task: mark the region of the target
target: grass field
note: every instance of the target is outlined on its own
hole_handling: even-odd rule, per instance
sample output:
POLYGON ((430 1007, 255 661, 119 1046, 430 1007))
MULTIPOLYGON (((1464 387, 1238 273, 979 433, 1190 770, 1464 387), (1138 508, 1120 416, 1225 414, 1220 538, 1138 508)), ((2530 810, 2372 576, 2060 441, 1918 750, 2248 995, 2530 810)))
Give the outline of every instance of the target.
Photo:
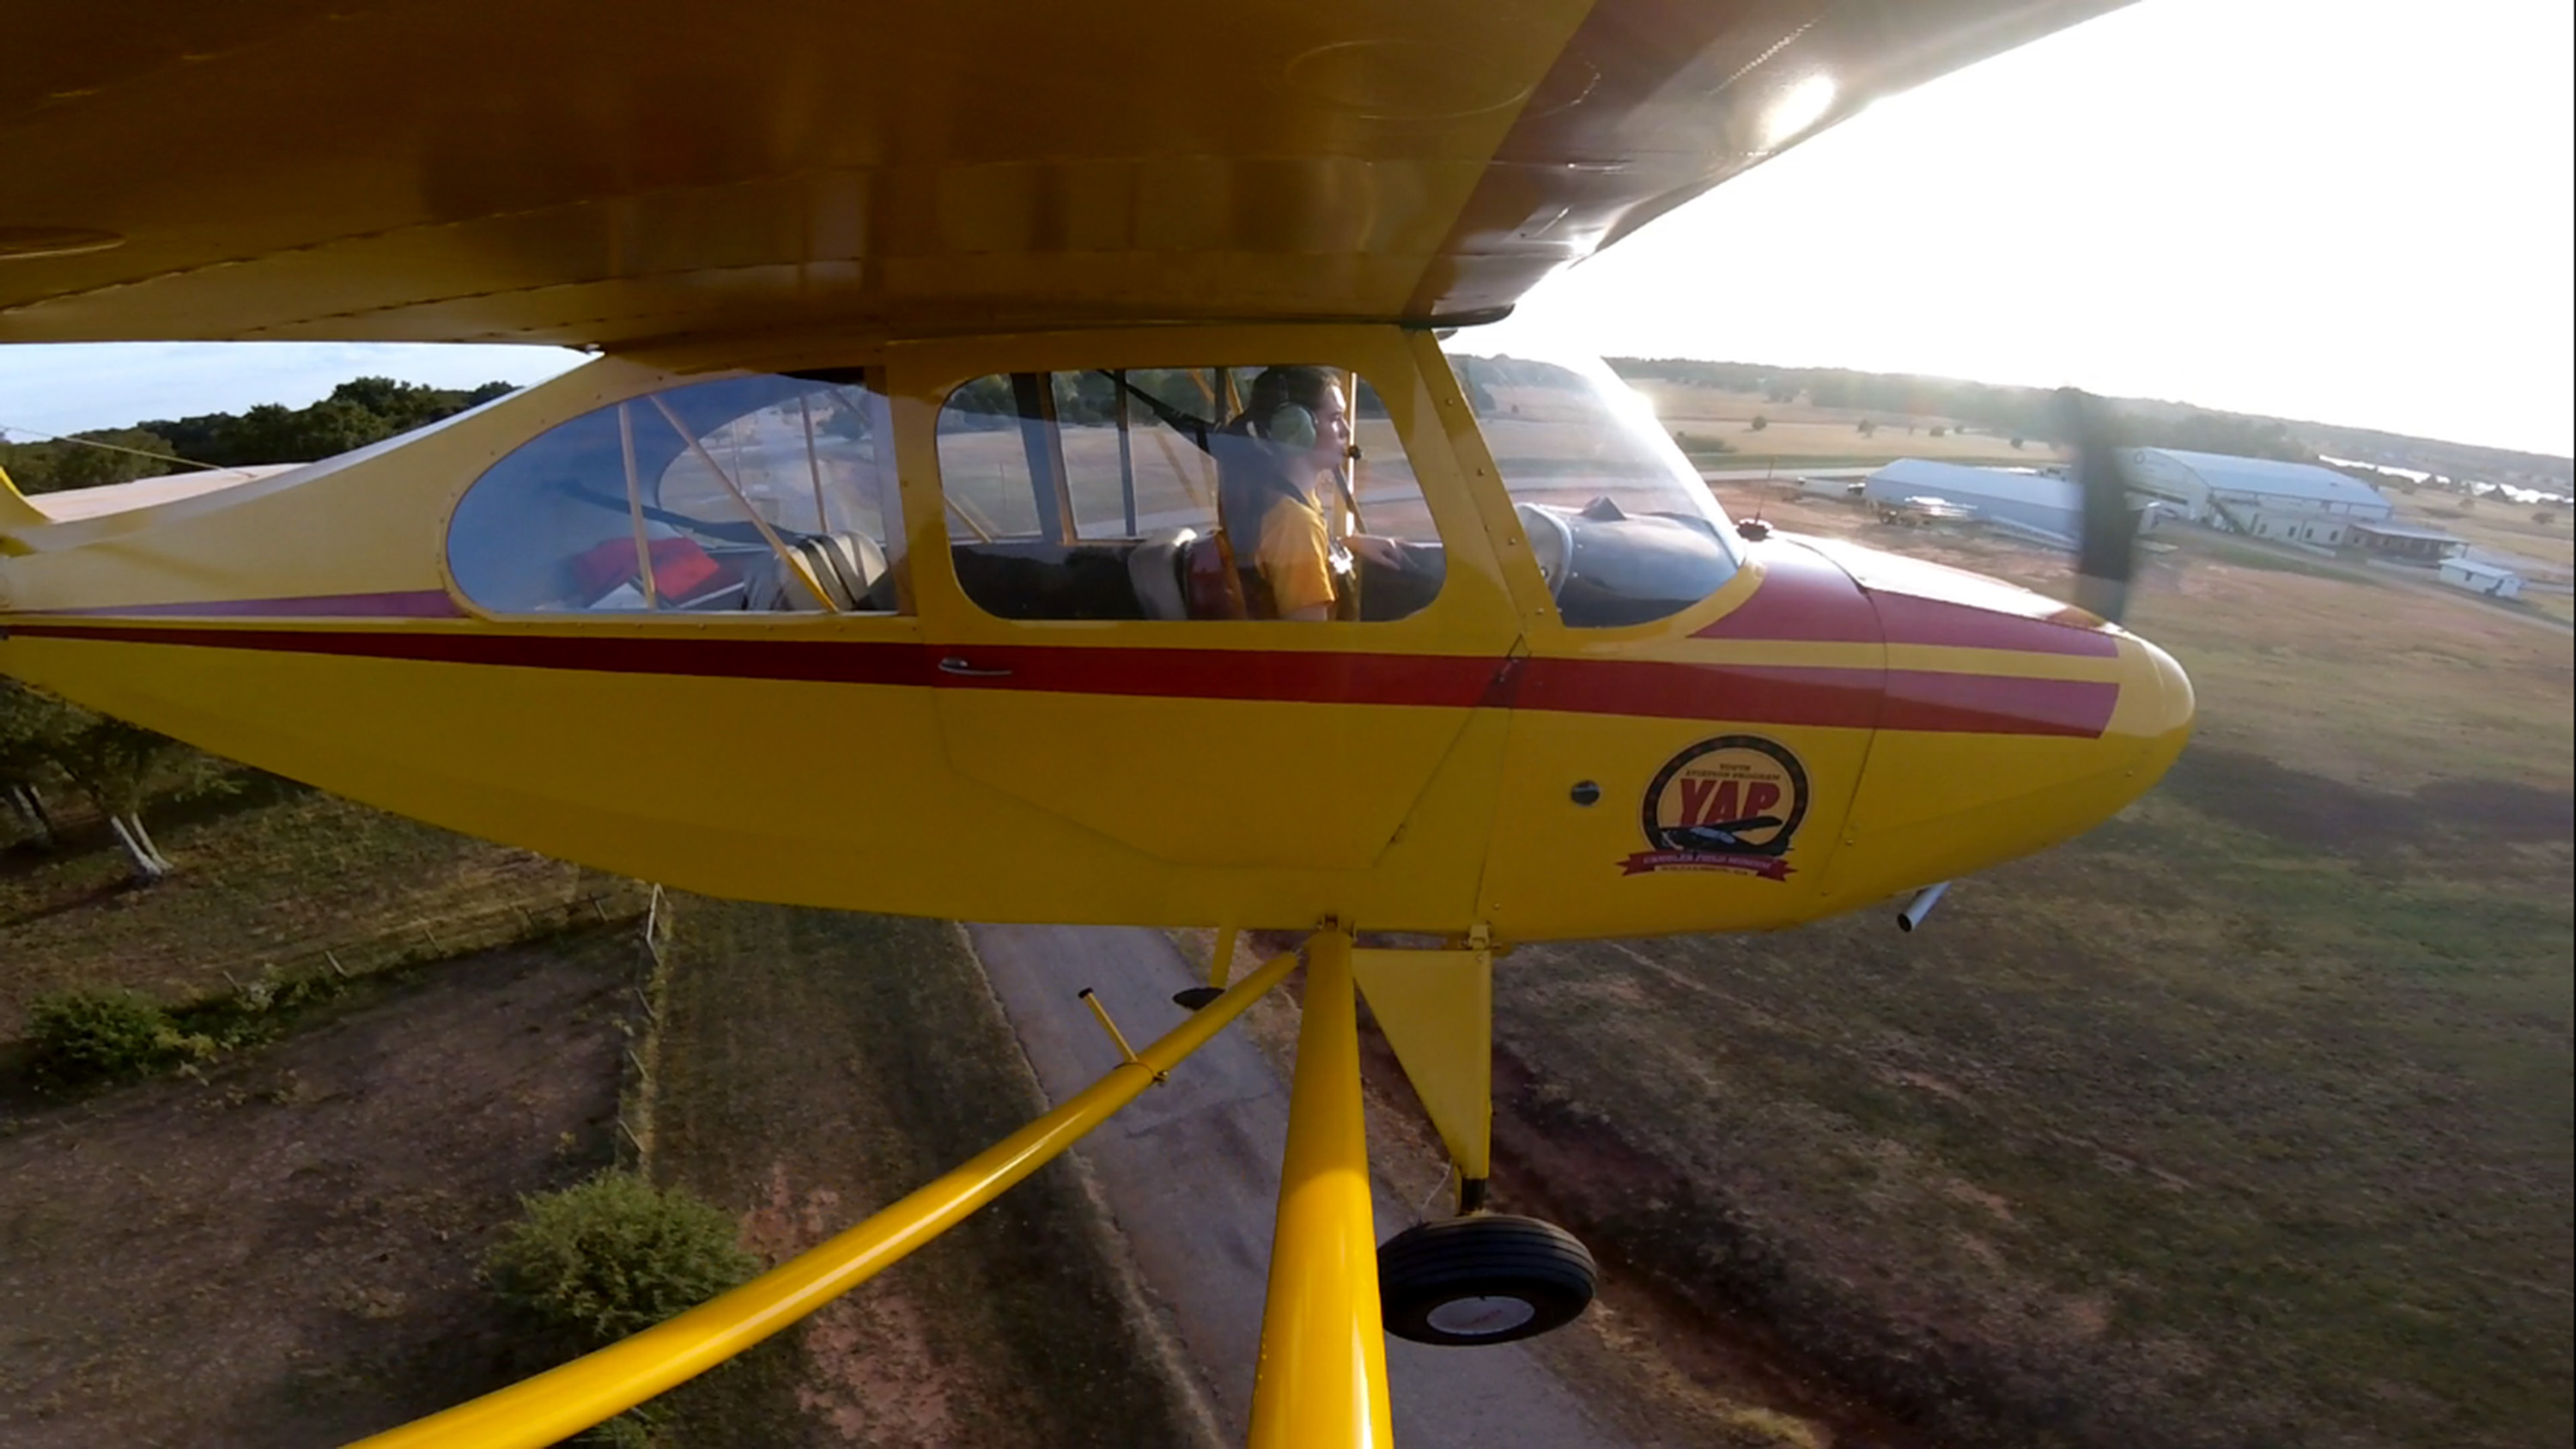
MULTIPOLYGON (((674 900, 652 1156, 655 1176, 689 1185, 744 1217, 749 1242, 773 1261, 812 1245, 1002 1138, 1047 1106, 961 932, 946 923, 680 898, 674 900)), ((706 1445, 964 1444, 1059 1449, 1203 1443, 1175 1365, 1144 1327, 1149 1313, 1121 1273, 1109 1225, 1069 1163, 1056 1162, 890 1272, 815 1315, 792 1342, 768 1348, 676 1397, 679 1442, 706 1445)))
POLYGON ((267 776, 245 771, 236 793, 146 808, 147 822, 178 872, 151 890, 131 889, 124 856, 108 842, 105 827, 62 792, 52 799, 62 818, 64 849, 48 855, 24 844, 0 852, 0 1040, 15 1037, 35 996, 76 986, 132 987, 174 1004, 224 993, 275 966, 319 967, 316 951, 359 947, 381 956, 383 942, 428 931, 417 943, 431 955, 463 943, 436 940, 440 929, 519 908, 541 913, 606 885, 602 878, 531 852, 498 846, 386 814, 267 776))
POLYGON ((2481 547, 2515 554, 2551 565, 2564 572, 2576 567, 2576 535, 2571 535, 2569 513, 2554 509, 2552 522, 2537 522, 2535 508, 2515 505, 2493 496, 2472 501, 2436 492, 2421 492, 2411 495, 2395 495, 2398 522, 2442 530, 2481 547))
POLYGON ((1703 468, 1867 466, 1903 457, 2036 468, 2061 460, 2056 449, 2035 440, 2016 450, 2009 439, 1982 432, 1960 432, 1950 419, 1912 418, 1858 409, 1819 408, 1805 403, 1774 403, 1758 395, 1674 382, 1640 381, 1633 385, 1652 402, 1661 422, 1703 468), (1869 436, 1859 431, 1863 421, 1877 425, 1869 436), (1751 426, 1757 416, 1766 424, 1758 431, 1751 426))
MULTIPOLYGON (((2202 730, 2164 787, 2092 837, 1962 884, 1922 934, 1900 936, 1880 911, 1764 938, 1682 938, 1523 950, 1498 973, 1498 1026, 1508 1058, 1497 1140, 1555 1145, 1527 1156, 1549 1198, 1710 1313, 1755 1315, 1801 1353, 1946 1442, 2116 1445, 2516 1445, 2566 1441, 2570 1427, 2576 1108, 2572 1103, 2571 659, 2565 638, 2477 603, 2305 573, 2245 568, 2184 550, 2159 556, 2131 622, 2181 657, 2200 691, 2202 730)), ((1773 519, 2042 580, 2063 566, 2010 543, 1859 525, 1857 511, 1771 503, 1773 519)))

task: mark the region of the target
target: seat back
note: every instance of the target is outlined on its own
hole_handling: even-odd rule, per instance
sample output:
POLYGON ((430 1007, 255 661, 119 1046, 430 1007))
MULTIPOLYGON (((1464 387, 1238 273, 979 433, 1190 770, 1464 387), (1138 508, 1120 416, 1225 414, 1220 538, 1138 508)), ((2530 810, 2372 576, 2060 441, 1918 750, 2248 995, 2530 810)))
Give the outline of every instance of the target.
POLYGON ((1186 620, 1192 617, 1189 599, 1183 583, 1183 559, 1186 550, 1200 540, 1194 530, 1185 528, 1149 536, 1128 555, 1127 565, 1142 617, 1151 620, 1186 620))

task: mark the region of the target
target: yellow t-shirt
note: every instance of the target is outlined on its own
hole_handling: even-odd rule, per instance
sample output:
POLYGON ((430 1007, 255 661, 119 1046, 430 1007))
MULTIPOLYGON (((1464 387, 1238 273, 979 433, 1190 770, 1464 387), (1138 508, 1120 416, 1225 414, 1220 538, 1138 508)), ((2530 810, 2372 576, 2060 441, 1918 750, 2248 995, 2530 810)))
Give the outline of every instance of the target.
POLYGON ((1332 606, 1337 594, 1333 574, 1333 549, 1322 513, 1306 503, 1282 497, 1264 516, 1255 557, 1260 574, 1271 590, 1275 607, 1281 616, 1315 605, 1332 606))

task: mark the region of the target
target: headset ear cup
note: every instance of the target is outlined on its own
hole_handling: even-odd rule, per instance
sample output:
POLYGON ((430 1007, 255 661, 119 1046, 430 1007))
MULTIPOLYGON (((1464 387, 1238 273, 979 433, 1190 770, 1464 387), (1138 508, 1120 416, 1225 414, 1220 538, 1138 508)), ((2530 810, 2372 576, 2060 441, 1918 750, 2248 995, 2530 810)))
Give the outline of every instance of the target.
POLYGON ((1308 408, 1288 402, 1271 414, 1264 431, 1265 438, 1272 443, 1292 452, 1300 452, 1311 449, 1318 439, 1315 417, 1308 408))

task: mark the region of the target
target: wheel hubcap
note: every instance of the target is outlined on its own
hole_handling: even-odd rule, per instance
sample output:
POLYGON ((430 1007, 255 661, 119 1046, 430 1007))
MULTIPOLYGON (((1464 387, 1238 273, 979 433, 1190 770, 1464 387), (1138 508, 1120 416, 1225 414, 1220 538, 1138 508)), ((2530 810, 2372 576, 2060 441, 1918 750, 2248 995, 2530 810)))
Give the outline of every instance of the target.
POLYGON ((1427 1325, 1442 1333, 1458 1336, 1487 1336, 1512 1330, 1527 1323, 1537 1315, 1534 1306, 1520 1298, 1479 1296, 1453 1300, 1439 1305, 1426 1316, 1427 1325))

